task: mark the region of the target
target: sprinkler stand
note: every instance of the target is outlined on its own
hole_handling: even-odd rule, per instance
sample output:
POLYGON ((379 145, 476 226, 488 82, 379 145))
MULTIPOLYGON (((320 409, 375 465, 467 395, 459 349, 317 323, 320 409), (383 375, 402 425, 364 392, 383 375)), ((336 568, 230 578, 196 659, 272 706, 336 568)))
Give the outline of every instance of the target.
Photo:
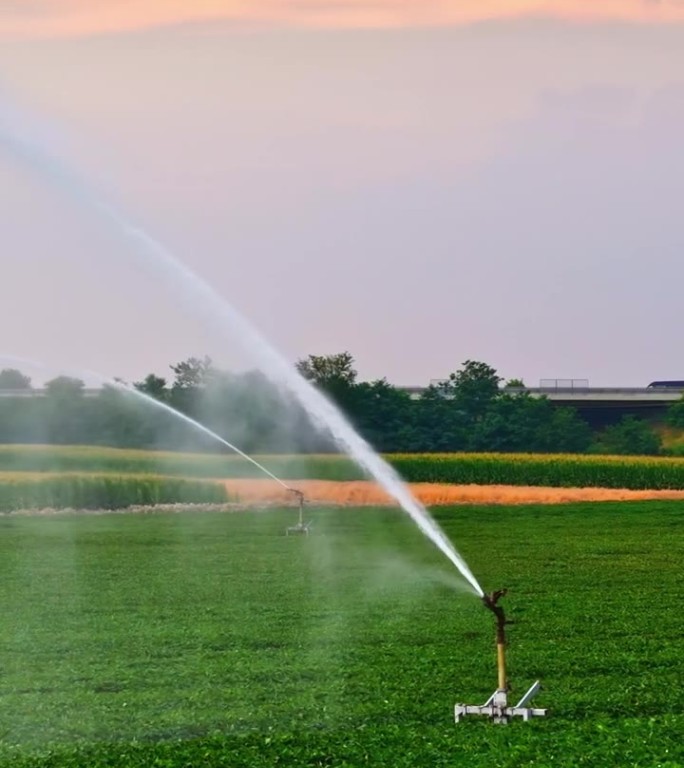
POLYGON ((536 681, 515 706, 508 706, 508 693, 509 689, 506 672, 505 650, 506 646, 505 627, 510 621, 506 620, 503 609, 498 603, 499 599, 507 594, 507 590, 499 590, 488 595, 484 595, 482 599, 486 607, 493 612, 496 618, 496 632, 498 687, 483 706, 473 705, 456 704, 454 712, 455 716, 455 722, 459 722, 462 717, 468 715, 482 715, 490 717, 495 723, 506 724, 514 717, 521 716, 525 722, 534 717, 545 716, 548 710, 528 707, 530 702, 541 688, 540 682, 536 681))
POLYGON ((295 534, 299 534, 308 535, 311 524, 311 521, 305 523, 303 517, 304 505, 305 501, 303 492, 296 489, 288 489, 298 498, 299 508, 299 515, 297 524, 286 529, 286 535, 295 534))

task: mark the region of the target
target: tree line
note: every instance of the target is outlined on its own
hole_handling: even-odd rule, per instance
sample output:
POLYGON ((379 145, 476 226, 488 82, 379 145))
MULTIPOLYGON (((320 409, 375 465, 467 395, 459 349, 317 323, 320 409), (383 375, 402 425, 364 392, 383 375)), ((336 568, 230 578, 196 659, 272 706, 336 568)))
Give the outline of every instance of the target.
MULTIPOLYGON (((0 443, 106 444, 119 447, 202 450, 217 448, 217 444, 147 400, 159 401, 199 422, 248 453, 323 452, 336 450, 330 436, 314 427, 304 410, 288 395, 258 371, 234 372, 219 370, 210 359, 193 357, 170 366, 173 376, 169 380, 152 373, 133 385, 137 396, 113 386, 105 386, 94 396, 86 397, 84 381, 62 375, 46 383, 42 397, 26 397, 32 386, 30 378, 17 369, 0 370, 0 390, 13 391, 0 398, 0 443)), ((462 451, 543 452, 659 453, 660 439, 648 423, 629 416, 596 434, 573 408, 553 406, 545 397, 532 397, 517 379, 505 385, 495 369, 484 362, 469 360, 442 382, 428 386, 418 400, 384 380, 359 381, 352 354, 345 352, 326 356, 312 355, 296 363, 298 371, 337 404, 353 425, 380 452, 457 452, 462 451)), ((684 402, 671 405, 668 418, 672 426, 684 426, 684 402)))

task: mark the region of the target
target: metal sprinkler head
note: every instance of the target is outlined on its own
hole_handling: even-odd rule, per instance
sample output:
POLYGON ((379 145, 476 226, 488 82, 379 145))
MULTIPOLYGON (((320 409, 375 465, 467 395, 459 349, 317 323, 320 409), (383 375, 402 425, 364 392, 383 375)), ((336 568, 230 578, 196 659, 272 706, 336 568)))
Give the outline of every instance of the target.
POLYGON ((308 535, 311 524, 312 521, 304 522, 303 515, 305 500, 304 493, 298 489, 288 488, 288 491, 292 493, 298 500, 299 515, 297 524, 286 529, 286 535, 295 534, 299 534, 308 535))
POLYGON ((455 722, 459 722, 461 717, 474 714, 489 716, 495 723, 506 724, 512 717, 519 716, 526 721, 532 717, 545 716, 548 710, 529 708, 528 704, 541 688, 540 682, 536 681, 514 707, 508 706, 508 695, 509 687, 506 675, 506 666, 505 653, 506 645, 505 626, 514 622, 506 619, 503 607, 499 604, 499 600, 507 594, 508 589, 502 589, 482 596, 482 600, 486 608, 494 614, 496 621, 496 635, 498 687, 483 706, 455 704, 455 722))
POLYGON ((505 621, 503 618, 504 614, 503 609, 498 603, 501 598, 507 595, 508 591, 506 588, 494 591, 488 594, 484 594, 482 598, 484 605, 496 615, 497 621, 501 620, 505 621))
MULTIPOLYGON (((508 589, 501 589, 488 594, 483 595, 482 600, 486 608, 493 612, 495 616, 497 625, 497 647, 505 647, 505 626, 514 622, 506 619, 503 607, 498 604, 498 601, 507 594, 508 589)), ((499 687, 507 688, 506 680, 499 677, 499 687)), ((500 660, 499 667, 499 671, 502 672, 503 660, 500 660)), ((504 669, 504 679, 505 677, 505 667, 504 669)))

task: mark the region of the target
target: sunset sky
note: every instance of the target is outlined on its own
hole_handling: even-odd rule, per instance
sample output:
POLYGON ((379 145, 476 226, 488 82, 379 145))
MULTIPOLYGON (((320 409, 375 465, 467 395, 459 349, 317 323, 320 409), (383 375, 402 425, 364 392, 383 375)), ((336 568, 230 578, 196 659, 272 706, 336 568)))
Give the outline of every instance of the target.
MULTIPOLYGON (((422 384, 449 373, 467 358, 481 359, 533 386, 542 378, 588 378, 593 385, 643 385, 656 378, 684 378, 684 360, 679 352, 681 291, 684 279, 681 203, 684 198, 684 3, 680 0, 484 0, 465 2, 440 0, 0 0, 0 136, 7 125, 44 143, 161 240, 245 314, 292 360, 310 353, 352 351, 363 379, 386 376, 396 384, 422 384)), ((0 217, 3 277, 0 287, 0 355, 9 354, 136 379, 192 354, 210 354, 225 366, 250 364, 238 348, 204 326, 194 306, 170 293, 165 279, 137 257, 120 237, 0 142, 0 217)))
POLYGON ((3 0, 0 7, 3 13, 0 28, 5 38, 47 38, 57 36, 78 36, 209 21, 225 21, 253 27, 276 26, 348 29, 459 25, 481 21, 522 17, 555 18, 578 22, 609 20, 654 23, 684 20, 684 4, 679 0, 419 0, 271 0, 109 0, 3 0))

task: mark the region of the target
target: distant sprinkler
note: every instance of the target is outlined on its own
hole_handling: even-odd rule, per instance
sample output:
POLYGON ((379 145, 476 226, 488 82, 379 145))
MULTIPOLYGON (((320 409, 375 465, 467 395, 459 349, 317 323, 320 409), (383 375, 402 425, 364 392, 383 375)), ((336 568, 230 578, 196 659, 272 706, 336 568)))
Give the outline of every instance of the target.
POLYGON ((508 685, 506 669, 505 651, 506 647, 505 628, 506 624, 512 623, 505 618, 504 610, 499 604, 499 600, 508 593, 505 588, 482 597, 482 601, 487 608, 494 613, 496 620, 496 635, 498 682, 498 687, 485 704, 480 706, 455 704, 455 722, 459 722, 461 717, 468 715, 484 715, 489 717, 496 723, 505 724, 509 722, 512 717, 521 716, 526 722, 532 717, 546 716, 547 710, 531 708, 528 705, 541 688, 540 681, 535 682, 515 706, 508 706, 508 685))
POLYGON ((299 534, 308 535, 312 521, 304 522, 304 508, 305 500, 303 492, 299 490, 291 488, 288 488, 289 492, 295 495, 298 501, 299 513, 297 524, 286 529, 286 535, 295 534, 299 534))

